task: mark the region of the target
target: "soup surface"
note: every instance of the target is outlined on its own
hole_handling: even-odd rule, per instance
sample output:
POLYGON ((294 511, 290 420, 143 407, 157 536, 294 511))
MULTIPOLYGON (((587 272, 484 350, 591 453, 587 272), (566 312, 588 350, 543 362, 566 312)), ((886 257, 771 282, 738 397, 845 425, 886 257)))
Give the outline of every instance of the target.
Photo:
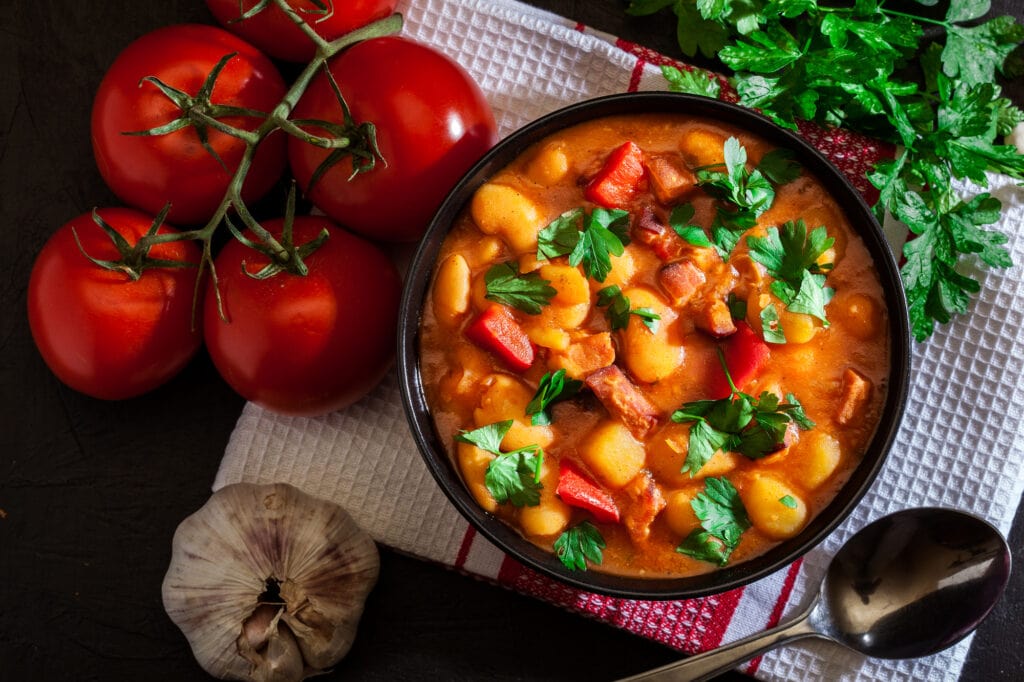
POLYGON ((476 501, 539 546, 555 552, 569 570, 594 569, 635 576, 688 576, 750 559, 802 530, 830 501, 858 464, 879 420, 889 368, 888 317, 880 284, 867 249, 821 184, 792 160, 793 156, 738 128, 689 116, 653 114, 600 119, 560 131, 530 148, 479 188, 442 245, 421 327, 420 367, 438 433, 476 501))

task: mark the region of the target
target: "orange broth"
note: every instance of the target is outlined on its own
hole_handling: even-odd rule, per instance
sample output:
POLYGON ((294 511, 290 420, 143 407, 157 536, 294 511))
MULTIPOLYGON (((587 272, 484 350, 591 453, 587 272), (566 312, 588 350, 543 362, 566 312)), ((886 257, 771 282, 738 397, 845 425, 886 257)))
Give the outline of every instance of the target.
POLYGON ((438 432, 477 503, 549 551, 560 534, 584 520, 592 521, 607 544, 597 570, 632 576, 683 577, 715 570, 719 564, 682 555, 676 547, 701 524, 690 502, 704 490, 707 476, 726 478, 737 491, 752 522, 727 560, 730 565, 755 557, 797 533, 829 503, 859 463, 880 418, 889 367, 888 318, 880 283, 867 249, 823 186, 804 170, 796 180, 775 187, 776 198, 724 261, 714 249, 690 245, 670 231, 653 241, 639 233, 645 209, 663 226, 674 206, 690 203, 695 211, 689 222, 710 231, 720 200, 698 185, 666 190, 665 165, 686 175, 722 161, 726 139, 739 138, 751 171, 773 147, 742 129, 704 119, 666 113, 600 119, 562 130, 529 148, 484 185, 454 224, 441 249, 421 327, 421 372, 438 432), (788 343, 770 343, 768 361, 742 389, 747 394, 795 395, 816 427, 809 430, 791 428, 783 448, 759 459, 719 451, 695 473, 683 472, 692 423, 674 423, 669 416, 686 402, 707 399, 712 375, 721 371, 716 349, 729 341, 728 325, 748 324, 759 340, 763 335, 760 311, 769 303, 776 305, 788 343), (631 241, 603 283, 561 257, 537 260, 537 233, 567 210, 595 207, 583 194, 612 151, 631 140, 642 150, 646 172, 628 203, 631 241), (809 231, 823 224, 835 242, 823 258, 834 262, 825 282, 836 294, 826 306, 828 326, 806 314, 789 312, 771 292, 772 277, 750 256, 746 237, 803 218, 809 231), (536 444, 543 448, 540 503, 533 507, 496 503, 483 478, 495 455, 456 440, 457 434, 508 419, 515 420, 501 450, 536 444), (554 404, 550 426, 532 426, 524 410, 544 374, 565 368, 569 377, 584 381, 607 363, 616 366, 655 414, 651 428, 631 429, 620 413, 586 387, 574 398, 554 404), (530 339, 536 355, 526 371, 512 371, 494 354, 466 338, 465 329, 491 305, 500 305, 530 339), (486 299, 485 273, 494 265, 513 260, 523 273, 536 271, 559 292, 538 316, 486 299), (562 500, 556 493, 562 459, 568 459, 613 499, 626 522, 597 522, 591 512, 562 500), (618 284, 637 308, 642 304, 661 315, 656 333, 632 315, 626 329, 610 330, 605 308, 597 306, 597 291, 618 284), (666 290, 663 270, 674 263, 701 270, 704 279, 682 302, 666 290), (730 295, 748 306, 745 319, 714 322, 730 295))

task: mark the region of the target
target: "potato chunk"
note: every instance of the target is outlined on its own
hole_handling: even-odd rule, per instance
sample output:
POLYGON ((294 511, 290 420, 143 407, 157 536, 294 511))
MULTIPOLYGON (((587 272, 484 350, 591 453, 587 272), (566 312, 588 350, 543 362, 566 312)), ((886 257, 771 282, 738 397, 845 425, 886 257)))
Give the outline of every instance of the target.
POLYGON ((546 145, 539 150, 529 162, 526 169, 527 176, 534 182, 543 186, 550 186, 556 184, 565 177, 569 170, 569 160, 563 145, 557 141, 546 145))
POLYGON ((663 515, 668 526, 674 533, 681 537, 686 537, 694 530, 700 527, 700 523, 690 503, 703 488, 699 485, 691 485, 680 489, 672 491, 666 495, 666 504, 663 515))
POLYGON ((473 345, 466 344, 458 346, 453 350, 449 369, 440 382, 440 392, 442 399, 449 403, 458 398, 465 399, 480 390, 482 380, 492 372, 492 361, 486 352, 473 345))
POLYGON ((623 293, 629 298, 632 308, 648 308, 660 317, 657 323, 657 331, 653 332, 636 315, 631 315, 627 328, 622 333, 623 348, 622 357, 626 366, 635 377, 641 381, 652 383, 659 381, 676 371, 682 363, 685 356, 685 349, 673 332, 673 323, 677 317, 675 312, 667 306, 658 295, 646 288, 631 288, 623 293))
POLYGON ((740 495, 752 524, 766 535, 775 539, 786 539, 799 533, 807 522, 808 514, 807 507, 801 496, 788 485, 774 477, 760 474, 747 485, 741 488, 740 495))
POLYGON ((547 459, 541 468, 541 482, 540 501, 538 505, 521 507, 519 511, 519 521, 524 533, 530 536, 549 536, 559 534, 567 527, 572 515, 572 508, 555 495, 558 482, 557 467, 550 466, 547 459))
POLYGON ((466 312, 469 308, 471 287, 470 270, 465 258, 458 254, 452 254, 445 259, 439 267, 433 289, 433 302, 435 314, 441 319, 450 321, 466 312))
POLYGON ((500 235, 511 249, 518 254, 535 251, 537 246, 537 234, 544 225, 544 219, 538 207, 533 201, 511 186, 494 183, 486 183, 477 190, 472 199, 470 211, 474 221, 483 233, 500 235))
POLYGON ((545 324, 541 321, 536 321, 530 318, 523 322, 523 327, 528 336, 533 343, 539 346, 557 351, 565 351, 570 347, 571 337, 565 330, 545 324))
POLYGON ((722 133, 704 128, 696 128, 687 132, 680 141, 679 148, 691 167, 698 167, 724 163, 724 145, 727 138, 722 133))
POLYGON ((650 439, 648 446, 650 454, 648 465, 657 480, 670 487, 679 487, 706 477, 715 477, 727 474, 734 470, 744 458, 737 453, 717 451, 697 472, 682 471, 687 459, 690 425, 673 423, 667 425, 650 439))
POLYGON ((840 443, 832 436, 818 428, 805 433, 794 448, 791 456, 797 463, 797 475, 805 486, 812 489, 816 488, 826 481, 835 471, 840 463, 842 454, 840 443))
POLYGON ((579 447, 580 457, 594 475, 606 486, 613 489, 622 488, 632 480, 644 466, 646 454, 643 444, 634 438, 624 425, 616 421, 606 420, 600 424, 587 435, 579 447))
POLYGON ((492 513, 497 509, 498 504, 491 494, 485 483, 485 479, 487 468, 496 456, 469 443, 459 442, 457 446, 457 458, 460 471, 467 488, 481 508, 492 513))
POLYGON ((830 308, 834 315, 844 321, 846 327, 853 336, 859 339, 868 340, 876 337, 879 333, 883 324, 881 307, 875 300, 865 294, 856 293, 846 296, 839 296, 831 303, 830 308))
POLYGON ((791 312, 787 309, 781 309, 779 315, 780 321, 787 343, 794 344, 801 344, 806 343, 813 339, 819 327, 814 317, 808 314, 791 312))
POLYGON ((538 318, 543 322, 558 326, 568 330, 576 328, 585 321, 590 311, 590 288, 586 278, 578 268, 569 265, 545 264, 539 267, 538 273, 542 279, 548 280, 557 293, 550 301, 549 305, 543 307, 538 318))
POLYGON ((612 267, 605 280, 601 285, 605 287, 613 285, 617 285, 621 289, 626 287, 643 264, 638 257, 637 251, 637 247, 627 244, 621 257, 610 254, 610 260, 612 267))
POLYGON ((507 450, 519 449, 531 445, 536 445, 546 449, 553 441, 553 433, 549 426, 532 426, 525 412, 525 408, 532 398, 533 392, 527 385, 515 378, 504 374, 493 374, 484 381, 485 387, 479 401, 479 405, 474 411, 474 421, 478 427, 510 419, 514 422, 502 441, 502 449, 507 450))

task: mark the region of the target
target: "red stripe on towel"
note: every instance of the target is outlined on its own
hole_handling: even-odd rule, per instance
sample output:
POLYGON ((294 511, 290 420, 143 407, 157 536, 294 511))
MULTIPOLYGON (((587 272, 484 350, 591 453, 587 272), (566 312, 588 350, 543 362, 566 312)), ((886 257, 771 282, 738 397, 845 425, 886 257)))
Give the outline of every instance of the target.
POLYGON ((454 566, 460 569, 464 566, 476 535, 476 530, 472 525, 468 525, 463 538, 461 545, 457 554, 454 566))
POLYGON ((637 61, 632 71, 627 92, 635 92, 638 90, 644 67, 647 62, 643 54, 634 51, 635 45, 619 38, 615 43, 618 48, 637 57, 637 61))
POLYGON ((642 59, 638 59, 631 74, 629 86, 627 92, 638 92, 640 82, 646 62, 642 59))
POLYGON ((706 627, 701 650, 707 650, 719 647, 730 623, 744 591, 742 587, 717 595, 718 604, 714 611, 714 616, 706 627))
MULTIPOLYGON (((802 563, 803 559, 797 559, 790 567, 785 578, 782 589, 766 624, 766 629, 772 628, 778 625, 781 619, 783 612, 791 594, 802 563)), ((762 656, 758 656, 750 662, 747 672, 752 675, 756 672, 762 659, 762 656)))

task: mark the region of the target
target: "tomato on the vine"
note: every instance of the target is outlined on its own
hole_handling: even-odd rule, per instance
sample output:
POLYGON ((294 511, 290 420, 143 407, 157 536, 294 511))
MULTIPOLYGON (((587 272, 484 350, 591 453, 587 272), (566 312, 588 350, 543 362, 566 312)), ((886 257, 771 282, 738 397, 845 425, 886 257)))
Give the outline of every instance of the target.
MULTIPOLYGON (((28 309, 31 332, 43 359, 61 381, 80 392, 102 399, 121 399, 136 396, 157 387, 179 372, 199 348, 202 336, 198 328, 193 329, 192 308, 197 269, 193 268, 150 267, 142 270, 136 281, 123 271, 106 269, 89 260, 116 261, 122 256, 112 240, 94 220, 92 214, 84 214, 63 225, 49 239, 37 257, 29 280, 28 309)), ((100 209, 97 214, 132 246, 150 229, 154 218, 129 208, 100 209)), ((199 264, 200 250, 193 241, 175 241, 151 246, 149 258, 199 264)), ((174 232, 173 228, 162 225, 158 233, 174 232)))
MULTIPOLYGON (((424 232, 433 213, 456 182, 497 140, 496 121, 478 85, 461 66, 436 49, 404 38, 388 36, 360 42, 329 61, 329 67, 357 123, 372 122, 376 128, 376 137, 384 163, 378 161, 373 169, 350 178, 353 167, 350 157, 342 159, 323 174, 309 190, 310 179, 330 152, 293 136, 288 139, 289 162, 296 179, 315 205, 342 225, 369 237, 391 241, 416 241, 424 232)), ((320 71, 295 107, 292 118, 342 122, 342 109, 326 75, 320 71)), ((315 126, 307 126, 307 131, 317 136, 324 133, 315 126)))
MULTIPOLYGON (((135 40, 120 53, 100 83, 94 103, 91 123, 93 147, 99 171, 110 188, 126 203, 155 214, 170 202, 169 220, 182 224, 203 223, 211 217, 222 200, 247 146, 241 139, 203 123, 203 115, 217 114, 217 107, 240 108, 268 114, 285 95, 285 83, 269 58, 235 35, 217 27, 201 25, 177 25, 157 29, 135 40), (232 55, 217 76, 207 101, 198 96, 212 71, 226 55, 232 55), (149 76, 195 101, 183 110, 149 76), (191 124, 160 134, 142 135, 134 134, 167 126, 179 118, 191 124)), ((259 198, 276 182, 285 168, 284 135, 275 133, 260 143, 243 185, 242 198, 248 202, 259 198)), ((254 130, 263 120, 258 115, 238 115, 216 115, 216 119, 237 129, 254 130)))
MULTIPOLYGON (((227 29, 247 40, 272 57, 293 62, 309 62, 315 54, 315 47, 312 42, 285 13, 271 1, 265 9, 247 18, 241 18, 254 7, 258 0, 208 0, 207 5, 219 23, 227 29)), ((385 18, 394 12, 398 0, 347 0, 338 3, 324 2, 328 9, 326 13, 309 0, 289 0, 288 4, 323 38, 330 41, 374 21, 385 18)))
MULTIPOLYGON (((242 396, 278 413, 310 416, 321 415, 344 407, 363 397, 380 381, 391 363, 394 351, 401 281, 396 268, 380 248, 335 226, 331 221, 319 216, 294 217, 293 236, 295 245, 311 242, 325 228, 330 235, 313 253, 303 258, 309 273, 301 276, 282 271, 265 279, 253 278, 271 259, 234 239, 225 246, 215 260, 223 317, 212 285, 207 290, 204 308, 205 343, 221 376, 242 396)), ((280 240, 283 219, 265 221, 262 226, 280 240)))

